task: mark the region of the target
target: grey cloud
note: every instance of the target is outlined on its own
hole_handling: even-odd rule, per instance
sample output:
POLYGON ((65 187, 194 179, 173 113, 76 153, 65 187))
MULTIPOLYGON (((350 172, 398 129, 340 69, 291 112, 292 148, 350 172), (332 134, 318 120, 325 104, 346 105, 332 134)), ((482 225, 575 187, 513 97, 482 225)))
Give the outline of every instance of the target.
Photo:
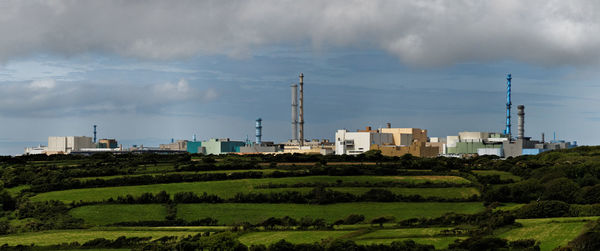
POLYGON ((475 62, 493 60, 517 60, 543 65, 595 64, 600 57, 600 11, 600 3, 593 1, 534 0, 530 1, 505 0, 485 1, 344 1, 340 0, 324 1, 310 0, 302 1, 114 1, 3 1, 0 5, 2 12, 0 19, 0 61, 39 52, 69 55, 91 52, 105 52, 145 59, 168 59, 189 57, 199 54, 225 54, 236 57, 248 55, 254 48, 275 44, 312 44, 317 50, 329 47, 373 48, 386 50, 408 64, 420 66, 445 65, 463 62, 475 62))
POLYGON ((120 113, 141 113, 153 114, 160 113, 170 106, 185 104, 189 102, 201 103, 212 101, 218 97, 217 91, 213 89, 199 90, 193 87, 184 78, 174 83, 146 84, 105 84, 70 82, 57 82, 51 79, 37 80, 28 83, 20 82, 2 84, 4 90, 0 95, 0 116, 7 117, 60 117, 72 115, 80 115, 120 113))

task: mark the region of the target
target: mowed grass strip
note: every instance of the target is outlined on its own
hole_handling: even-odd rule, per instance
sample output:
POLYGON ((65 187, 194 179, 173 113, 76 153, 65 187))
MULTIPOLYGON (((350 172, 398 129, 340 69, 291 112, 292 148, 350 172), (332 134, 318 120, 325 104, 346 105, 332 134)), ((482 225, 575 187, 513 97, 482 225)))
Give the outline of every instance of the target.
POLYGON ((75 189, 42 193, 32 197, 31 201, 59 200, 67 203, 75 201, 99 201, 129 194, 138 196, 145 192, 156 193, 164 190, 171 194, 179 192, 189 192, 214 194, 224 198, 229 198, 240 192, 245 193, 255 191, 254 187, 271 183, 276 184, 319 183, 335 183, 339 181, 346 182, 367 182, 390 181, 411 182, 415 183, 434 182, 469 183, 469 181, 461 177, 451 176, 307 176, 305 177, 271 178, 257 179, 247 179, 203 182, 190 182, 146 185, 93 188, 75 189))
POLYGON ((342 203, 327 205, 289 204, 258 204, 236 203, 210 204, 178 204, 177 217, 189 221, 197 220, 207 217, 216 218, 220 224, 231 224, 245 222, 256 223, 261 222, 270 217, 280 217, 287 216, 298 219, 303 217, 320 218, 324 219, 331 224, 336 220, 344 218, 351 214, 359 214, 364 215, 367 220, 382 216, 393 216, 398 220, 420 217, 438 217, 446 213, 452 212, 459 213, 475 213, 484 209, 482 203, 476 202, 452 203, 432 202, 414 203, 410 202, 404 203, 390 203, 363 202, 359 203, 342 203))
POLYGON ((506 232, 499 234, 499 237, 508 239, 512 241, 522 239, 534 239, 540 242, 540 246, 541 250, 552 250, 560 246, 565 246, 585 229, 585 225, 594 220, 598 219, 600 217, 566 217, 562 218, 529 219, 520 219, 516 221, 524 226, 518 228, 512 229, 506 232))
POLYGON ((243 235, 238 238, 240 242, 248 246, 261 244, 268 245, 274 243, 283 239, 289 242, 297 244, 302 243, 309 243, 320 242, 321 240, 334 239, 338 238, 344 235, 351 233, 353 231, 266 231, 264 232, 251 232, 243 235))
POLYGON ((395 239, 399 238, 420 237, 432 237, 438 235, 443 230, 453 229, 452 228, 444 227, 432 227, 430 228, 413 228, 391 229, 384 229, 371 232, 354 238, 356 240, 382 239, 395 239))
POLYGON ((106 205, 93 205, 74 208, 69 213, 74 217, 84 219, 86 224, 95 225, 106 225, 120 222, 141 221, 158 221, 165 220, 166 214, 166 209, 164 205, 158 204, 136 204, 132 205, 122 204, 110 204, 106 205))
POLYGON ((37 246, 45 246, 65 243, 78 242, 81 244, 93 239, 102 238, 113 240, 121 236, 132 237, 151 237, 154 239, 166 236, 182 236, 195 235, 201 232, 185 231, 132 231, 120 230, 116 231, 106 230, 80 229, 76 230, 59 230, 36 232, 0 236, 0 243, 11 245, 27 245, 34 244, 37 246))

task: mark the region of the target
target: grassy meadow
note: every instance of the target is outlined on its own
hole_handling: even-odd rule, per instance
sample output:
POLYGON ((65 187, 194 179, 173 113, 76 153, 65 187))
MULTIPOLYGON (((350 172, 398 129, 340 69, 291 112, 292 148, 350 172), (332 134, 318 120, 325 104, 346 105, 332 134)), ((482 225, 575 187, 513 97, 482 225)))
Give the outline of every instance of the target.
POLYGON ((308 176, 304 177, 273 178, 255 179, 246 179, 202 182, 189 182, 145 185, 112 187, 92 188, 75 189, 42 193, 31 197, 32 201, 58 200, 68 203, 82 201, 86 202, 93 201, 100 201, 129 194, 138 196, 145 192, 156 193, 162 191, 166 191, 172 195, 178 192, 182 192, 191 191, 197 193, 205 193, 217 195, 223 198, 230 198, 238 193, 259 192, 256 186, 272 184, 286 184, 290 185, 300 183, 317 183, 362 182, 392 181, 418 183, 431 182, 445 182, 461 184, 467 184, 471 182, 461 177, 453 176, 308 176))

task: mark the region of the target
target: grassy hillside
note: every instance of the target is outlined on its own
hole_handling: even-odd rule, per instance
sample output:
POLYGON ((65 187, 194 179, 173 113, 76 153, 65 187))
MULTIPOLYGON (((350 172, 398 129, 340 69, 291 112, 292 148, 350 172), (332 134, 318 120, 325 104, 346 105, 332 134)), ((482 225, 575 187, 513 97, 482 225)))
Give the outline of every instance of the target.
POLYGON ((306 177, 274 178, 229 180, 221 181, 197 182, 192 182, 160 184, 133 186, 111 187, 95 188, 75 189, 42 193, 30 198, 34 201, 55 200, 63 201, 67 203, 74 201, 99 201, 129 194, 138 196, 145 192, 156 193, 162 191, 166 191, 171 194, 179 192, 192 191, 198 193, 203 193, 214 194, 224 198, 229 198, 240 192, 246 193, 256 191, 255 187, 260 185, 279 184, 316 183, 359 182, 367 182, 390 181, 418 183, 431 182, 448 182, 468 185, 469 181, 461 177, 453 176, 308 176, 306 177))
POLYGON ((466 213, 475 213, 484 209, 480 202, 456 203, 444 203, 428 202, 426 203, 342 203, 326 205, 284 204, 233 204, 229 203, 219 204, 182 204, 178 205, 177 217, 190 221, 208 217, 212 217, 218 219, 221 224, 229 224, 238 223, 246 221, 253 223, 259 222, 271 217, 278 217, 289 216, 295 218, 307 217, 318 218, 322 218, 330 223, 334 221, 345 217, 351 214, 362 214, 367 219, 383 216, 394 216, 397 220, 419 217, 437 217, 449 212, 466 213))
POLYGON ((527 238, 531 238, 541 242, 541 250, 552 250, 557 247, 566 245, 571 240, 584 231, 586 224, 598 219, 600 217, 575 217, 571 218, 568 217, 564 218, 527 219, 520 219, 516 221, 524 226, 516 228, 514 228, 497 235, 510 240, 517 240, 527 238))

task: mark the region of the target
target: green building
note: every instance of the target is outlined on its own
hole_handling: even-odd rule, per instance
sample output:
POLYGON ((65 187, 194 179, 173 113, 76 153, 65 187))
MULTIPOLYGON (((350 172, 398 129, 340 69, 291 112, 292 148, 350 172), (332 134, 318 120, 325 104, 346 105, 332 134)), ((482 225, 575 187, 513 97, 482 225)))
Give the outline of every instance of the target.
POLYGON ((188 142, 187 147, 187 152, 193 153, 214 154, 214 155, 231 153, 240 152, 240 147, 245 146, 245 142, 239 141, 232 141, 228 139, 211 139, 206 141, 198 142, 188 142))
POLYGON ((187 152, 192 153, 202 153, 202 142, 196 141, 189 141, 191 142, 187 142, 187 152))

